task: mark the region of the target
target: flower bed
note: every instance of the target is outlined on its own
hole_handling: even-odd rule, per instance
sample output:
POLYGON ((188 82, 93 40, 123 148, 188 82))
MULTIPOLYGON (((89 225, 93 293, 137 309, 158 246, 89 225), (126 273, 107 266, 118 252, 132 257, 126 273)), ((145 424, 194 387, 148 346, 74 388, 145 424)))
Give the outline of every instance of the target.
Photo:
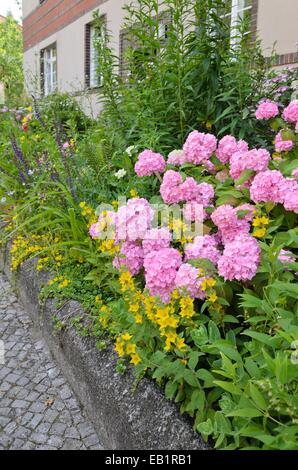
POLYGON ((104 328, 116 336, 115 348, 120 358, 127 358, 134 365, 139 376, 147 372, 165 387, 166 396, 180 403, 181 411, 189 413, 194 419, 196 428, 205 437, 213 436, 216 447, 230 449, 241 447, 292 448, 297 446, 297 405, 295 397, 298 373, 294 356, 289 350, 297 344, 297 311, 296 256, 292 250, 297 248, 296 214, 298 213, 297 146, 298 100, 293 101, 283 110, 282 118, 277 104, 268 100, 261 103, 256 111, 256 119, 271 120, 271 128, 281 127, 275 138, 276 153, 272 157, 266 148, 249 148, 246 142, 227 135, 218 141, 214 135, 201 133, 195 130, 190 133, 182 149, 171 153, 167 162, 160 154, 145 149, 138 157, 134 168, 139 177, 157 177, 161 181, 159 196, 150 200, 139 197, 131 198, 116 211, 111 208, 100 213, 98 221, 90 227, 90 236, 101 244, 109 238, 107 253, 114 255, 113 265, 118 269, 122 295, 120 300, 103 303, 100 309, 100 320, 104 328), (196 233, 192 231, 195 221, 199 226, 196 233))
MULTIPOLYGON (((258 141, 264 141, 264 145, 255 147, 243 140, 230 135, 219 138, 210 133, 193 130, 187 136, 182 149, 168 149, 168 159, 161 149, 128 148, 122 157, 123 168, 106 157, 107 149, 95 124, 88 135, 80 133, 72 121, 45 123, 37 107, 9 112, 4 108, 1 118, 1 218, 5 226, 1 233, 4 242, 12 238, 12 270, 17 271, 29 257, 39 256, 37 271, 48 270, 55 273, 41 292, 42 298, 55 297, 62 306, 69 299, 78 300, 86 311, 70 321, 82 336, 93 336, 100 351, 106 347, 105 335, 110 334, 119 357, 116 368, 120 374, 132 363, 138 382, 146 374, 156 380, 167 396, 192 418, 194 427, 205 439, 212 438, 217 449, 297 449, 298 413, 297 407, 297 345, 298 341, 296 263, 298 243, 297 224, 298 200, 297 166, 297 144, 298 100, 293 100, 284 106, 269 99, 260 103, 254 121, 258 141)), ((54 318, 54 329, 63 331, 69 327, 67 318, 54 318)))

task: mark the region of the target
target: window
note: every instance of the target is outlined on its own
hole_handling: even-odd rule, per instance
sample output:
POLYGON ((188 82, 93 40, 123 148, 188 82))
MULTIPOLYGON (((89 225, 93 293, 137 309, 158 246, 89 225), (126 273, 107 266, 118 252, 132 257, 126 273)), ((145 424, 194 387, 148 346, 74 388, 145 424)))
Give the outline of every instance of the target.
POLYGON ((98 29, 94 27, 93 23, 86 24, 85 35, 85 83, 88 88, 95 88, 101 86, 102 82, 102 78, 98 72, 98 60, 97 51, 94 43, 98 40, 104 41, 104 28, 102 28, 102 32, 98 33, 98 29))
POLYGON ((46 96, 55 91, 57 87, 57 56, 56 43, 46 48, 41 51, 41 75, 42 89, 44 96, 46 96))
POLYGON ((237 34, 237 28, 239 24, 239 21, 243 20, 246 12, 247 12, 252 8, 251 1, 252 0, 231 0, 231 12, 229 16, 231 17, 231 23, 230 21, 231 29, 231 45, 232 47, 236 45, 237 45, 238 41, 237 34))
MULTIPOLYGON (((150 59, 151 49, 148 53, 140 43, 137 36, 133 32, 133 27, 131 32, 130 28, 129 28, 120 32, 120 62, 119 66, 120 70, 120 74, 124 79, 132 72, 131 67, 136 71, 140 79, 143 76, 147 68, 146 63, 150 59)), ((162 12, 158 18, 157 38, 160 43, 160 47, 159 51, 162 51, 165 47, 169 39, 169 33, 171 28, 172 20, 171 16, 169 12, 162 12)), ((158 54, 157 49, 153 53, 158 54)), ((157 17, 151 18, 156 21, 157 17)))

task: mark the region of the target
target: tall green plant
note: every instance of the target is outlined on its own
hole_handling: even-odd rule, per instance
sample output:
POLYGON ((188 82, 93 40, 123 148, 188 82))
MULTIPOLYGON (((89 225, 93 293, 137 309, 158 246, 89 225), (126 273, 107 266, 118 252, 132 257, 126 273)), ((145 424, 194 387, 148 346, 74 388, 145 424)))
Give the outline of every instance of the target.
POLYGON ((231 48, 230 13, 231 4, 222 0, 203 0, 196 2, 189 0, 141 0, 125 7, 126 13, 122 34, 124 49, 123 55, 119 60, 110 46, 111 36, 98 13, 95 19, 98 29, 101 33, 95 43, 99 56, 98 72, 103 79, 99 98, 105 107, 99 119, 109 136, 108 140, 114 145, 114 151, 121 153, 130 144, 157 148, 162 151, 181 146, 187 134, 194 128, 204 131, 211 130, 217 134, 231 133, 249 139, 254 134, 251 119, 242 120, 242 116, 249 117, 249 106, 255 103, 259 97, 258 88, 264 76, 266 68, 258 42, 253 43, 249 31, 249 21, 246 17, 232 33, 234 36, 231 48), (162 24, 166 24, 166 28, 162 30, 162 24), (239 108, 241 115, 239 120, 239 108))
POLYGON ((15 19, 9 15, 4 22, 0 24, 0 83, 3 83, 5 95, 5 103, 10 106, 19 106, 23 103, 20 102, 24 96, 23 62, 23 50, 22 29, 15 19))

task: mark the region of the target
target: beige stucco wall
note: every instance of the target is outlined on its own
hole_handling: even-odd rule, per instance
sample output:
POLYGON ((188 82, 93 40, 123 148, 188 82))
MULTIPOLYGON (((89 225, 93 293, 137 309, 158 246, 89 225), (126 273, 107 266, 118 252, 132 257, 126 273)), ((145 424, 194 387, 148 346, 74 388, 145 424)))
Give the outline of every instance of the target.
MULTIPOLYGON (((24 60, 26 81, 29 92, 37 93, 40 71, 40 50, 55 42, 57 43, 57 52, 58 86, 60 91, 75 92, 84 90, 85 75, 85 25, 92 20, 92 10, 62 30, 54 34, 31 49, 25 52, 24 60)), ((257 25, 258 33, 261 39, 265 55, 270 55, 275 42, 275 50, 277 54, 286 54, 297 51, 298 31, 298 0, 259 0, 257 25)), ((108 27, 112 34, 113 39, 112 44, 116 54, 119 55, 119 34, 124 15, 123 6, 129 0, 109 0, 99 7, 101 13, 107 15, 108 27)), ((96 95, 88 93, 87 98, 83 96, 80 100, 84 109, 88 112, 98 113, 100 109, 96 95)), ((39 5, 39 0, 23 0, 23 13, 24 17, 39 5)))
MULTIPOLYGON (((40 71, 40 50, 55 42, 57 43, 57 65, 58 87, 61 92, 75 92, 84 90, 85 76, 85 25, 91 21, 93 17, 93 10, 84 15, 60 31, 52 35, 37 45, 25 52, 24 57, 24 64, 26 83, 29 92, 37 93, 40 71)), ((124 0, 110 0, 99 7, 100 12, 107 15, 107 20, 108 28, 111 32, 113 37, 112 46, 118 56, 119 53, 119 33, 124 16, 124 12, 121 7, 128 1, 124 0)), ((90 114, 90 103, 95 115, 99 112, 100 108, 98 104, 96 95, 88 94, 80 100, 85 110, 90 114)))
POLYGON ((298 33, 298 0, 259 0, 257 28, 261 39, 265 55, 270 55, 275 42, 275 50, 277 54, 286 54, 297 51, 298 33))

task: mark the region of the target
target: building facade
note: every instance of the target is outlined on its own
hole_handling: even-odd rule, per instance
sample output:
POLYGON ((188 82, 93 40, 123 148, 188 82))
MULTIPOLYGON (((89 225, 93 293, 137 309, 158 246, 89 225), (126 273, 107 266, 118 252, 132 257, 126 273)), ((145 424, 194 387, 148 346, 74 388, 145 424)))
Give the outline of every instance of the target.
MULTIPOLYGON (((99 110, 96 97, 96 92, 99 85, 95 70, 95 52, 93 46, 93 37, 94 33, 92 25, 93 14, 98 8, 105 17, 113 38, 112 45, 117 56, 121 56, 121 36, 124 13, 122 8, 129 0, 23 0, 24 63, 26 84, 29 92, 39 93, 46 95, 57 89, 62 92, 69 92, 77 96, 84 110, 89 114, 96 115, 99 110)), ((246 10, 250 10, 252 31, 258 34, 261 40, 265 56, 270 56, 274 46, 276 53, 276 65, 298 64, 297 42, 298 38, 298 0, 227 0, 231 6, 231 23, 235 22, 246 10)))

